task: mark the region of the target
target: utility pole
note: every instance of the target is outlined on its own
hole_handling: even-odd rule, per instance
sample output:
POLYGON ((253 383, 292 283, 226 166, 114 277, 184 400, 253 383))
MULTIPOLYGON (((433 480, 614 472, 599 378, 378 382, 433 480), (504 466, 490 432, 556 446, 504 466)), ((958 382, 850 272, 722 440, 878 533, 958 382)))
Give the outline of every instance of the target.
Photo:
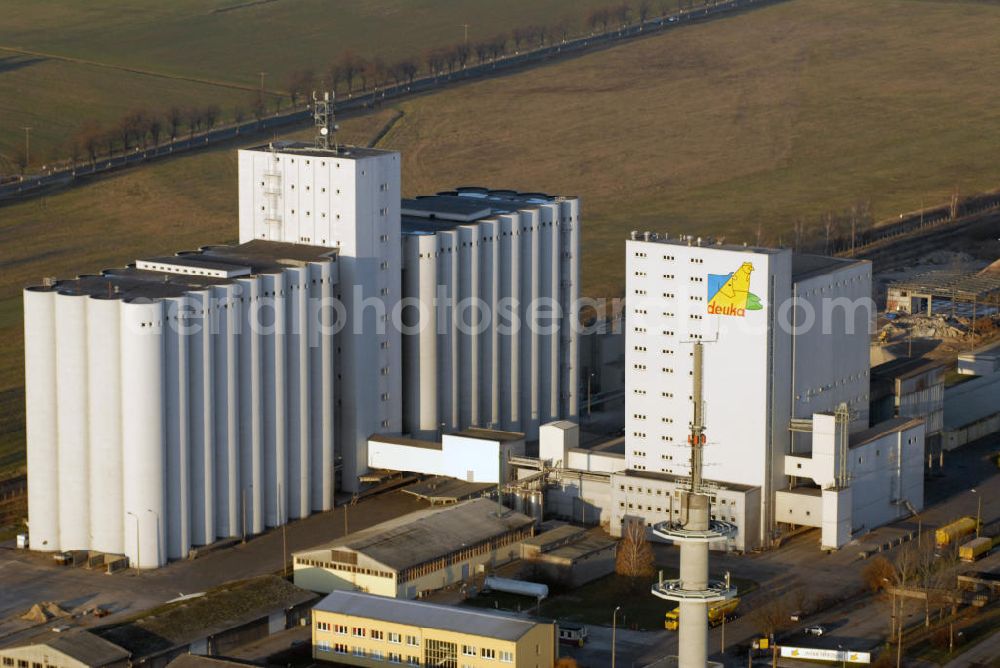
POLYGON ((264 77, 265 77, 267 73, 263 71, 259 71, 260 83, 260 89, 263 93, 264 87, 264 77))
POLYGON ((25 131, 25 169, 30 165, 30 132, 33 128, 29 126, 24 126, 23 128, 25 131))
POLYGON ((468 45, 468 31, 470 26, 471 25, 466 23, 459 26, 464 28, 464 43, 468 45))

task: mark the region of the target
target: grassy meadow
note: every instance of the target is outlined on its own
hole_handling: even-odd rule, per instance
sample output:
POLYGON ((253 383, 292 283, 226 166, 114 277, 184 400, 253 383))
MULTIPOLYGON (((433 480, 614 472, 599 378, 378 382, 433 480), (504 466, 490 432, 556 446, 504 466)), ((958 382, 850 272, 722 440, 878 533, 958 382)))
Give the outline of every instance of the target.
MULTIPOLYGON (((623 290, 623 240, 630 229, 723 236, 732 241, 788 242, 794 221, 816 222, 819 216, 870 199, 877 219, 947 200, 954 188, 966 193, 1000 186, 1000 89, 993 83, 992 64, 1000 61, 1000 4, 922 0, 794 0, 778 5, 660 35, 564 62, 411 100, 398 106, 403 115, 378 145, 403 152, 403 189, 408 196, 471 183, 582 196, 583 200, 583 294, 616 295, 623 290)), ((133 261, 138 257, 236 239, 236 163, 231 144, 103 178, 82 187, 0 208, 0 474, 23 464, 23 352, 20 287, 49 275, 67 277, 133 261)), ((38 48, 65 50, 94 37, 90 12, 126 4, 116 0, 88 4, 52 0, 18 6, 16 20, 0 24, 0 42, 35 37, 38 48), (44 6, 67 6, 63 36, 34 33, 24 15, 44 6)), ((366 144, 397 112, 387 108, 372 116, 344 121, 343 141, 366 144)), ((317 3, 280 1, 227 14, 288 11, 317 3)), ((222 4, 183 2, 149 11, 175 13, 222 4)), ((472 7, 472 0, 449 0, 440 6, 472 7)), ((177 72, 191 54, 177 48, 177 72)), ((402 30, 400 17, 389 12, 387 24, 402 30)), ((402 3, 370 1, 363 6, 399 7, 402 3)), ((142 44, 135 44, 135 63, 143 63, 142 44)), ((527 13, 532 2, 509 3, 527 13)), ((4 77, 0 71, 0 109, 4 77)))
POLYGON ((379 56, 389 62, 412 56, 419 60, 424 49, 460 42, 467 23, 471 42, 529 25, 551 25, 566 17, 577 32, 589 8, 608 4, 606 0, 341 0, 274 0, 266 3, 241 0, 173 0, 161 3, 138 0, 43 0, 28 2, 0 1, 0 172, 12 170, 1 159, 24 141, 23 126, 32 126, 33 166, 54 156, 65 157, 67 139, 88 119, 111 125, 135 108, 165 110, 169 107, 216 104, 228 118, 236 105, 248 109, 263 70, 266 90, 285 91, 291 72, 311 67, 321 74, 346 48, 368 58, 379 56))

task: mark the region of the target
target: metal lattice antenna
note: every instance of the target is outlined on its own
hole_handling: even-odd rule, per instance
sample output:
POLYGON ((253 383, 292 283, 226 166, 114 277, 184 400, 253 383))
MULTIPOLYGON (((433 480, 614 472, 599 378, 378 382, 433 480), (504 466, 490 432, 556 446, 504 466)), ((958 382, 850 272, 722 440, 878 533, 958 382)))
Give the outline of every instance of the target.
MULTIPOLYGON (((334 122, 334 106, 335 94, 324 90, 322 98, 317 97, 317 93, 312 91, 314 124, 317 130, 316 141, 317 146, 322 149, 330 149, 335 133, 339 128, 334 122)), ((333 140, 332 149, 337 150, 337 144, 333 140)))

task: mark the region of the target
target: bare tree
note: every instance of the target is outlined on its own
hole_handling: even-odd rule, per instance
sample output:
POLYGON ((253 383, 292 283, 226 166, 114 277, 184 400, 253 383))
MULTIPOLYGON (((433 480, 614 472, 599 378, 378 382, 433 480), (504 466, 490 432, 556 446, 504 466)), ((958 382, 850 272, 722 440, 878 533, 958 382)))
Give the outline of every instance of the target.
POLYGON ((472 48, 466 43, 458 43, 454 48, 457 61, 460 68, 465 69, 472 51, 472 48))
POLYGON ((757 599, 757 603, 751 610, 748 616, 758 632, 765 636, 769 636, 782 629, 788 625, 790 612, 787 600, 783 597, 771 593, 767 593, 757 599))
POLYGON ((651 4, 650 0, 640 0, 637 6, 637 13, 640 23, 645 23, 651 13, 651 4))
POLYGON ((189 134, 189 139, 193 139, 195 133, 200 130, 202 122, 202 112, 199 108, 191 107, 184 112, 184 121, 187 126, 189 134))
POLYGON ((566 42, 570 33, 571 25, 570 20, 565 17, 559 19, 553 27, 553 32, 558 35, 562 42, 566 42))
POLYGON ((610 20, 610 10, 605 7, 603 8, 594 8, 588 13, 586 21, 592 32, 596 32, 598 26, 600 26, 602 32, 607 32, 607 27, 610 20))
POLYGON ((294 107, 298 105, 300 99, 306 98, 314 87, 316 78, 314 70, 310 69, 301 69, 290 73, 288 84, 288 93, 291 104, 294 107))
POLYGON ((629 520, 624 524, 621 541, 618 546, 616 561, 616 573, 630 579, 633 590, 637 589, 643 584, 643 580, 652 577, 655 572, 654 556, 646 535, 646 529, 643 522, 636 520, 629 520))
POLYGON ((349 49, 343 52, 337 62, 337 66, 341 77, 347 85, 349 94, 353 93, 353 88, 354 80, 357 75, 361 74, 366 64, 364 59, 349 49))
POLYGON ((399 65, 401 72, 407 79, 408 83, 412 84, 414 78, 418 72, 418 67, 415 61, 411 59, 408 59, 401 62, 399 65))
POLYGON ((17 168, 20 175, 24 175, 29 162, 28 154, 25 146, 18 144, 13 151, 12 161, 17 168))
POLYGON ((221 112, 219 107, 213 104, 205 107, 202 113, 206 128, 206 131, 210 132, 214 127, 218 120, 221 112))
POLYGON ((488 42, 480 41, 473 44, 473 49, 480 65, 484 63, 488 57, 490 52, 490 46, 488 42))
POLYGON ((178 107, 174 106, 169 109, 166 116, 168 126, 171 140, 177 139, 176 138, 178 130, 182 123, 184 118, 184 112, 178 107))
POLYGON ((266 113, 266 107, 262 91, 257 90, 255 93, 250 105, 250 109, 251 113, 257 121, 259 123, 266 113))
POLYGON ((515 53, 519 52, 521 43, 526 39, 526 33, 524 28, 516 27, 511 31, 511 38, 514 45, 515 53))
POLYGON ((153 144, 154 148, 158 146, 163 129, 163 118, 158 114, 151 114, 147 120, 147 128, 153 144))
POLYGON ((614 14, 621 27, 625 27, 628 23, 631 12, 631 7, 628 2, 622 2, 614 8, 614 14))
POLYGON ((96 158, 101 147, 102 141, 102 131, 95 121, 88 121, 82 125, 76 133, 76 140, 82 148, 92 165, 96 162, 96 158))
POLYGON ((879 555, 871 559, 862 572, 862 579, 866 587, 875 592, 879 591, 894 583, 896 579, 896 570, 892 563, 883 556, 879 555))

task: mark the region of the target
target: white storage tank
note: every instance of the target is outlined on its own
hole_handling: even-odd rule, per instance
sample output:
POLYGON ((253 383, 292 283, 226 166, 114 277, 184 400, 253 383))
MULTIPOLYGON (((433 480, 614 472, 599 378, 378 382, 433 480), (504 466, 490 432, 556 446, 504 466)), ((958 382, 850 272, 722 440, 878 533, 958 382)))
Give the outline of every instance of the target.
POLYGON ((60 535, 59 542, 61 550, 82 550, 90 547, 89 476, 89 407, 87 312, 88 296, 76 293, 69 289, 57 293, 55 301, 56 378, 57 407, 60 535))

